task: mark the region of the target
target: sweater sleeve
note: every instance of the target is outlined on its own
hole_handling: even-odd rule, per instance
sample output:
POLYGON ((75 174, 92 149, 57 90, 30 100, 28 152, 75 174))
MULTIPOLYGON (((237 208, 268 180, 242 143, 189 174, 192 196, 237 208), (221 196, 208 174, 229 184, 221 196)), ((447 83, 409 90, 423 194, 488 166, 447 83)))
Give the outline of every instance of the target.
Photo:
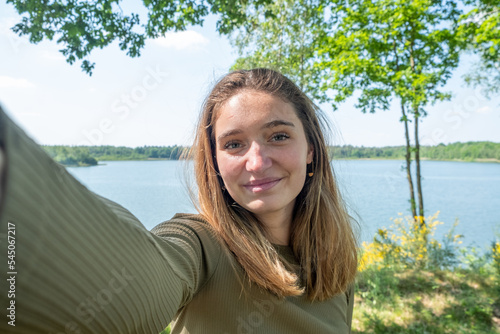
POLYGON ((159 235, 150 232, 125 208, 90 191, 70 175, 65 168, 54 161, 2 112, 0 107, 0 149, 3 153, 3 166, 0 178, 0 247, 2 275, 0 296, 3 319, 0 323, 0 333, 160 333, 180 309, 204 283, 214 269, 208 253, 213 252, 202 240, 211 238, 201 227, 193 228, 177 219, 159 235))

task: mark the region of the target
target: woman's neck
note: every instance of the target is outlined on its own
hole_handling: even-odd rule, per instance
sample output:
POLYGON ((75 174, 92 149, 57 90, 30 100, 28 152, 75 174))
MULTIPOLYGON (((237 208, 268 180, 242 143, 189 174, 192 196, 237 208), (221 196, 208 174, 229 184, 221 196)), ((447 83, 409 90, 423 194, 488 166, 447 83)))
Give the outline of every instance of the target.
POLYGON ((290 239, 291 230, 292 214, 287 212, 279 212, 281 213, 270 214, 263 216, 257 216, 261 222, 265 227, 269 237, 270 242, 274 244, 283 245, 289 245, 290 239))

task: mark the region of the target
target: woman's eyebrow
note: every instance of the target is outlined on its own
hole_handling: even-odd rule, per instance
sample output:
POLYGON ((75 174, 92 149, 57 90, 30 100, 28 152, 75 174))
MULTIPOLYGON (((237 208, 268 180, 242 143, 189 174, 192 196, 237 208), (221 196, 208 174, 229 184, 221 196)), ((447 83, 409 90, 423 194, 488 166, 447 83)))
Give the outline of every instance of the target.
POLYGON ((262 126, 262 129, 269 128, 271 128, 279 126, 284 125, 284 126, 295 127, 294 123, 288 121, 282 120, 273 120, 273 121, 266 123, 262 126))
MULTIPOLYGON (((291 122, 283 120, 274 120, 264 124, 261 128, 261 129, 265 129, 272 128, 284 125, 284 126, 295 127, 295 124, 291 122)), ((243 130, 239 129, 234 129, 223 133, 219 136, 217 137, 217 141, 220 141, 227 137, 243 133, 243 130)))
POLYGON ((239 129, 235 129, 222 133, 221 135, 217 137, 217 141, 220 141, 225 138, 231 136, 242 133, 243 131, 239 129))

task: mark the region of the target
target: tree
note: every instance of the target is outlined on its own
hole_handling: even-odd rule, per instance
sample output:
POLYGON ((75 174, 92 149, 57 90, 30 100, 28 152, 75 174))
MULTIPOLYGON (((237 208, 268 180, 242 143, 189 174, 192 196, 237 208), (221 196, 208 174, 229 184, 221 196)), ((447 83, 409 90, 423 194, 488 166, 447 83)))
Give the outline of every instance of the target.
POLYGON ((460 45, 455 28, 461 13, 454 1, 420 0, 409 1, 405 0, 353 0, 346 5, 343 1, 335 2, 331 9, 330 33, 323 38, 319 51, 322 56, 320 65, 325 71, 329 79, 325 81, 327 85, 323 90, 330 89, 336 93, 334 100, 340 103, 356 91, 360 91, 357 106, 363 112, 373 112, 388 109, 394 97, 399 101, 402 115, 401 120, 405 125, 407 179, 409 183, 411 208, 413 215, 422 217, 423 225, 424 209, 421 179, 419 133, 419 121, 426 115, 425 106, 450 98, 450 94, 440 90, 451 76, 459 61, 460 45), (418 215, 417 213, 411 169, 411 151, 415 153, 416 169, 416 180, 418 200, 418 215), (411 147, 408 124, 411 120, 414 124, 414 134, 415 146, 411 147))
POLYGON ((317 89, 322 78, 321 71, 317 66, 316 59, 315 45, 317 37, 326 29, 325 15, 323 1, 319 0, 277 0, 271 3, 256 8, 250 5, 244 6, 246 20, 230 36, 231 43, 237 47, 240 56, 231 69, 246 69, 258 67, 272 68, 287 75, 291 79, 305 92, 316 101, 324 102, 328 100, 328 96, 317 89))
MULTIPOLYGON (((147 38, 156 38, 171 30, 177 31, 184 30, 190 25, 199 25, 203 24, 204 17, 211 13, 221 15, 216 27, 220 33, 229 33, 235 26, 240 25, 246 20, 242 2, 228 0, 208 0, 204 1, 186 0, 144 0, 143 3, 147 12, 146 24, 141 24, 140 16, 135 13, 125 14, 120 6, 121 0, 71 0, 67 1, 55 0, 7 0, 22 17, 22 21, 13 27, 13 31, 21 36, 26 35, 32 43, 37 43, 45 39, 50 40, 56 39, 57 43, 62 45, 61 53, 65 56, 68 63, 72 64, 77 60, 82 60, 81 66, 84 72, 91 74, 95 64, 91 62, 89 58, 92 51, 97 48, 101 49, 118 40, 120 49, 126 51, 127 55, 134 57, 139 56, 147 38)), ((249 0, 257 9, 271 0, 249 0)))
POLYGON ((462 16, 459 31, 460 35, 464 38, 468 50, 478 55, 480 60, 465 77, 466 82, 472 86, 476 86, 480 85, 484 86, 486 95, 500 93, 500 0, 466 0, 465 3, 474 6, 469 12, 462 16))

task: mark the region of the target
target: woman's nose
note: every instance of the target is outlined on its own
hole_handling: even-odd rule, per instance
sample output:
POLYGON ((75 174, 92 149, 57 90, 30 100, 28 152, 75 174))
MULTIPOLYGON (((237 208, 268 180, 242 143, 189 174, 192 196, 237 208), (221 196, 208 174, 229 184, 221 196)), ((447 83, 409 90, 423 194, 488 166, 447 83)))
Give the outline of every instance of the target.
POLYGON ((264 171, 271 166, 271 160, 266 152, 266 148, 257 143, 253 142, 251 146, 247 153, 246 165, 246 169, 251 172, 255 172, 256 173, 264 171))

